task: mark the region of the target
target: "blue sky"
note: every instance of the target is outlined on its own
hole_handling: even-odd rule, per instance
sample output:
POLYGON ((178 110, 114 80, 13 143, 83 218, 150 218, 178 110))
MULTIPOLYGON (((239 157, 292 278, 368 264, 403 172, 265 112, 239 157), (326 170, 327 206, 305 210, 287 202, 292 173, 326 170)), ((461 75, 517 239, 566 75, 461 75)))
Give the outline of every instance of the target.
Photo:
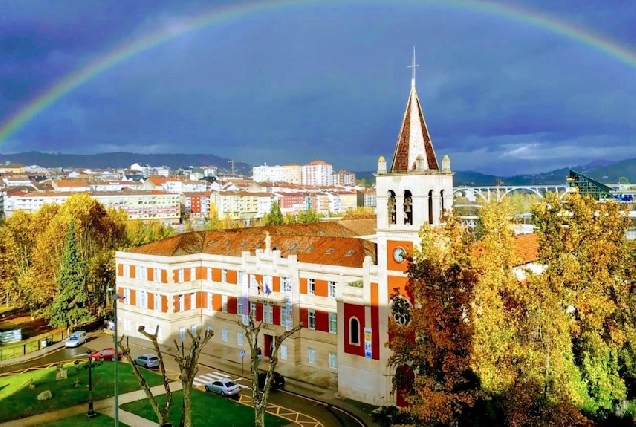
MULTIPOLYGON (((466 7, 450 6, 443 1, 315 1, 293 6, 274 6, 181 34, 182 22, 218 8, 256 2, 179 0, 92 1, 76 0, 0 0, 0 123, 7 120, 62 79, 124 45, 156 31, 173 29, 178 35, 114 65, 70 91, 22 125, 0 144, 0 154, 32 150, 69 153, 128 151, 140 153, 208 153, 254 164, 304 163, 321 158, 338 168, 357 171, 374 170, 379 155, 392 156, 410 86, 410 61, 413 45, 417 50, 417 88, 438 157, 449 154, 454 169, 506 175, 532 173, 585 164, 598 159, 617 160, 636 157, 636 66, 583 42, 528 23, 466 7)), ((636 2, 616 0, 507 0, 506 5, 532 11, 596 35, 625 48, 636 46, 636 2)))

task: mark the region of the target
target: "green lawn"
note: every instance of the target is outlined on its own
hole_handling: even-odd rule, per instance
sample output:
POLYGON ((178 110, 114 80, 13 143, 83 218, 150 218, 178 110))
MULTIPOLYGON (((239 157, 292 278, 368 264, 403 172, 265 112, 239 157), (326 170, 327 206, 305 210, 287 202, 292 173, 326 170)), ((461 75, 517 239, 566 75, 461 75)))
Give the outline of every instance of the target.
MULTIPOLYGON (((192 413, 193 427, 206 427, 211 425, 229 427, 242 427, 254 425, 254 411, 252 407, 246 406, 229 399, 211 393, 207 393, 194 389, 192 393, 192 413)), ((143 400, 120 405, 123 410, 128 411, 155 422, 159 422, 147 398, 143 400)), ((178 426, 181 418, 181 408, 184 394, 180 391, 173 394, 173 404, 169 419, 173 425, 178 426)), ((280 427, 291 424, 291 422, 266 413, 265 420, 267 427, 280 427)), ((159 403, 165 403, 165 395, 158 396, 159 403)))
MULTIPOLYGON (((99 413, 94 417, 89 419, 86 414, 82 414, 65 418, 47 423, 38 425, 40 427, 60 427, 79 426, 84 425, 92 427, 111 427, 115 424, 113 418, 103 414, 99 413)), ((130 427, 120 421, 118 426, 125 427, 130 427)))
MULTIPOLYGON (((5 410, 0 411, 0 422, 20 418, 88 402, 88 370, 82 368, 85 362, 81 361, 78 366, 71 364, 67 365, 67 379, 55 380, 55 367, 25 373, 0 376, 0 401, 3 408, 11 408, 11 411, 5 410), (53 393, 53 398, 45 401, 37 401, 37 394, 49 389, 53 393), (32 390, 29 386, 30 382, 36 385, 32 390), (75 386, 76 379, 80 385, 75 386)), ((113 396, 114 390, 114 362, 105 362, 93 368, 93 401, 113 396)), ((133 375, 131 366, 126 363, 119 363, 118 372, 120 394, 140 389, 137 378, 133 375)), ((163 384, 161 376, 152 372, 144 371, 143 375, 151 386, 163 384)))

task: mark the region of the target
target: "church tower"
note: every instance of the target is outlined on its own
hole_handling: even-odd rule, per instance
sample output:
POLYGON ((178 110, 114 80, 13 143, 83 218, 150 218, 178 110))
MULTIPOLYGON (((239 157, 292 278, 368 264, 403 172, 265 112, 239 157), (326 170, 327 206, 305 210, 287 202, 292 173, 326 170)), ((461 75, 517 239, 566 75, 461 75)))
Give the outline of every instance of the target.
MULTIPOLYGON (((406 296, 407 264, 406 257, 413 253, 413 248, 419 245, 419 231, 424 224, 438 226, 445 211, 452 209, 453 197, 453 177, 448 156, 444 157, 440 168, 416 89, 416 74, 415 49, 413 50, 411 87, 393 156, 389 166, 384 157, 379 157, 376 178, 378 266, 378 301, 380 305, 379 328, 381 342, 387 342, 389 338, 387 333, 389 317, 393 315, 391 311, 391 297, 397 289, 402 296, 406 296)), ((391 380, 393 373, 390 368, 385 368, 385 402, 401 405, 399 392, 390 399, 386 399, 392 386, 391 380)), ((391 352, 382 345, 380 352, 380 361, 385 367, 391 352)))

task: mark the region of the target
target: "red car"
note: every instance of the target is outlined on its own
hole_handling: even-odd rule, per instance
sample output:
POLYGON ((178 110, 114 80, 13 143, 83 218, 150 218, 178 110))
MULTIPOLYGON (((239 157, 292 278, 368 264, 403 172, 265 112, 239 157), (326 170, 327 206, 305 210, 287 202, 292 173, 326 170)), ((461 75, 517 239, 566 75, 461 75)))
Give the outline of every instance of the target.
MULTIPOLYGON (((114 348, 106 348, 100 351, 95 351, 90 354, 90 358, 93 360, 108 360, 112 361, 114 358, 115 352, 114 348)), ((120 350, 118 353, 118 360, 121 360, 122 356, 122 352, 120 350)))

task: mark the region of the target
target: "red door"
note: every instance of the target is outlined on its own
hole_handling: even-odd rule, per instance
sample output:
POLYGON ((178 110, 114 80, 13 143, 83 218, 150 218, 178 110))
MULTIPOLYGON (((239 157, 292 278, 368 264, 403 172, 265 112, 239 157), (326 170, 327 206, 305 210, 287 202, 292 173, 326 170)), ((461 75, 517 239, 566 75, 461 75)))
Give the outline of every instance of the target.
POLYGON ((264 334, 264 356, 267 357, 271 357, 272 349, 272 336, 267 334, 264 334))

